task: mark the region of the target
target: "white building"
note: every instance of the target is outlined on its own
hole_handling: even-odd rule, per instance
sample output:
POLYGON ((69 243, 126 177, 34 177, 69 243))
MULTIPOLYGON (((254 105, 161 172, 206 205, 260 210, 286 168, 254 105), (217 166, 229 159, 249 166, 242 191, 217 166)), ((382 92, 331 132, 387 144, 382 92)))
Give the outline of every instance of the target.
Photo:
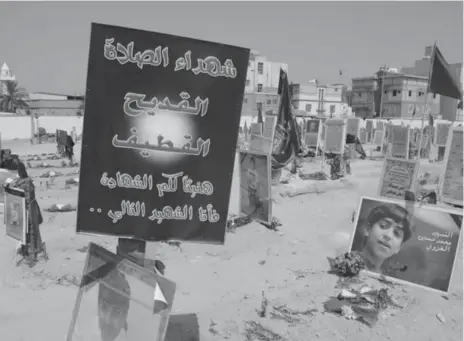
POLYGON ((8 81, 15 81, 15 76, 13 76, 7 64, 5 63, 4 63, 1 68, 0 71, 0 89, 2 94, 5 94, 6 92, 6 84, 3 82, 8 81))
POLYGON ((261 55, 256 51, 251 51, 248 66, 245 90, 246 93, 252 93, 263 92, 276 93, 278 87, 281 68, 288 73, 288 64, 278 62, 268 61, 266 57, 261 55))
POLYGON ((312 80, 305 84, 294 84, 291 86, 292 98, 292 103, 295 109, 306 112, 306 115, 310 116, 333 117, 350 115, 351 111, 347 103, 345 96, 346 86, 342 84, 320 85, 317 80, 312 80))

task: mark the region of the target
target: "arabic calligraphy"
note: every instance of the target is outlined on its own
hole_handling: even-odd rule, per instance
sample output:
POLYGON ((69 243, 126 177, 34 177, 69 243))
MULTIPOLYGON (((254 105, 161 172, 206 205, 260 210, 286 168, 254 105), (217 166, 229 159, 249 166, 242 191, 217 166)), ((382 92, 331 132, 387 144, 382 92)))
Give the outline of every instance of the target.
POLYGON ((177 178, 183 175, 183 172, 179 172, 174 174, 170 174, 162 173, 163 177, 167 178, 167 182, 165 183, 161 183, 156 185, 158 190, 158 193, 159 197, 163 197, 164 193, 175 192, 176 192, 178 187, 178 183, 177 178))
POLYGON ((453 232, 449 232, 443 233, 436 232, 432 233, 432 238, 425 236, 419 236, 417 237, 419 241, 426 241, 437 244, 442 244, 440 245, 436 245, 430 244, 426 246, 426 250, 428 251, 437 252, 441 251, 444 252, 450 252, 452 243, 449 241, 442 239, 438 239, 441 238, 452 238, 454 234, 453 232))
POLYGON ((146 189, 153 190, 153 179, 152 175, 143 174, 143 176, 137 175, 133 177, 126 173, 122 173, 118 171, 116 174, 116 179, 109 177, 107 172, 103 172, 100 182, 101 185, 108 188, 113 189, 117 187, 124 188, 128 188, 146 190, 146 189))
POLYGON ((193 216, 193 206, 184 205, 183 207, 178 206, 174 209, 170 206, 166 206, 161 210, 154 209, 150 217, 148 218, 152 221, 156 221, 159 225, 165 220, 188 220, 186 219, 192 220, 193 216))
POLYGON ((143 203, 138 202, 140 201, 132 202, 127 200, 123 200, 122 202, 121 200, 121 210, 119 211, 114 211, 110 210, 108 211, 108 215, 112 220, 114 224, 121 220, 125 215, 134 217, 139 216, 144 217, 145 215, 145 204, 143 203))
POLYGON ((210 196, 212 195, 214 191, 214 187, 211 182, 207 181, 202 181, 204 182, 197 181, 196 185, 192 183, 194 181, 187 176, 184 176, 182 179, 183 185, 183 189, 185 193, 189 193, 191 194, 191 198, 195 198, 197 194, 200 194, 210 196))
POLYGON ((213 210, 213 205, 209 204, 208 204, 206 209, 205 209, 201 207, 198 209, 199 214, 199 218, 201 222, 205 222, 208 221, 213 223, 218 221, 220 218, 220 216, 214 208, 213 210))
POLYGON ((444 246, 438 246, 430 244, 426 248, 427 251, 438 252, 450 252, 451 248, 451 246, 450 245, 444 246))
POLYGON ((121 148, 139 150, 142 157, 147 158, 151 155, 150 151, 159 151, 190 155, 201 156, 205 157, 209 154, 210 146, 210 139, 204 140, 201 138, 197 139, 195 148, 192 147, 192 137, 188 135, 183 136, 187 142, 181 147, 175 147, 171 140, 165 140, 163 135, 159 134, 157 138, 157 145, 151 144, 148 140, 143 143, 140 143, 137 135, 137 129, 132 127, 131 131, 132 135, 126 140, 119 140, 119 134, 115 134, 112 140, 112 143, 115 148, 121 148))
POLYGON ((148 49, 142 52, 136 52, 134 55, 134 43, 132 40, 126 47, 118 42, 115 47, 113 44, 115 40, 114 38, 105 39, 104 50, 104 57, 108 60, 117 60, 122 66, 129 62, 137 65, 141 70, 145 65, 158 66, 162 65, 166 68, 169 64, 169 54, 168 47, 161 48, 161 46, 156 47, 154 50, 148 49))
POLYGON ((213 56, 209 56, 203 59, 199 58, 197 60, 197 67, 192 68, 192 64, 191 51, 187 51, 183 57, 179 57, 176 61, 174 71, 178 71, 182 70, 191 71, 196 75, 201 73, 206 74, 212 77, 223 77, 235 79, 237 75, 237 71, 231 59, 226 59, 223 66, 218 58, 213 56))
POLYGON ((191 198, 195 198, 197 194, 207 195, 208 196, 212 195, 214 191, 214 187, 211 182, 207 181, 202 181, 204 182, 197 181, 196 184, 193 184, 193 180, 186 175, 185 176, 183 172, 179 172, 174 174, 167 174, 163 173, 162 176, 167 178, 167 182, 158 184, 156 185, 158 190, 159 197, 163 197, 165 193, 176 192, 178 188, 178 178, 182 176, 182 186, 184 193, 190 193, 191 198))
POLYGON ((179 94, 182 100, 176 104, 172 104, 170 99, 166 97, 160 102, 155 96, 149 101, 145 100, 147 95, 130 92, 126 93, 125 98, 124 96, 125 101, 123 105, 123 109, 125 114, 132 117, 136 117, 144 113, 154 117, 156 112, 161 110, 192 115, 197 115, 201 114, 203 118, 207 113, 209 102, 209 98, 203 99, 197 96, 194 101, 195 106, 191 107, 189 102, 190 94, 184 91, 179 94), (135 103, 135 109, 131 104, 135 103))

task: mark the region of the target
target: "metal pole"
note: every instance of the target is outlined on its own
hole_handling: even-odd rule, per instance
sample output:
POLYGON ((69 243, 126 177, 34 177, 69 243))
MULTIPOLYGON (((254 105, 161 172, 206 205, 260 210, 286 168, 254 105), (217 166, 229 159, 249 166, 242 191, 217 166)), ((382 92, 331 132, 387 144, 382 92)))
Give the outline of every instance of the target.
POLYGON ((383 108, 383 104, 384 86, 385 77, 387 66, 385 65, 383 69, 382 80, 381 88, 380 101, 379 114, 379 118, 382 119, 383 108))

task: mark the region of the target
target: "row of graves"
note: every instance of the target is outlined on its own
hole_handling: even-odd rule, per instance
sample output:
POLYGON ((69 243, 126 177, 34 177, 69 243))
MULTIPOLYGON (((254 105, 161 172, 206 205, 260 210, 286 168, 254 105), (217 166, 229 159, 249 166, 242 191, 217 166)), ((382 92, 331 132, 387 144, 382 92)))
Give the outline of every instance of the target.
MULTIPOLYGON (((332 270, 345 278, 357 278, 361 272, 388 285, 407 284, 425 289, 446 296, 450 294, 450 287, 459 251, 463 217, 463 128, 448 121, 430 121, 428 125, 421 129, 379 120, 367 120, 354 117, 342 119, 305 119, 300 127, 303 147, 314 150, 313 156, 326 156, 332 153, 342 155, 346 147, 350 159, 355 158, 356 141, 369 148, 371 161, 380 160, 383 164, 376 196, 362 196, 353 216, 353 230, 349 250, 331 261, 332 270), (366 235, 373 218, 399 208, 404 208, 405 231, 397 250, 391 247, 385 260, 378 268, 366 263, 362 255, 366 245, 366 235), (427 181, 427 173, 420 178, 421 159, 428 157, 440 170, 432 190, 423 190, 422 181, 427 181)), ((239 137, 241 154, 250 157, 262 156, 262 169, 266 169, 265 157, 271 159, 276 116, 265 116, 262 123, 251 123, 249 130, 242 129, 243 133, 239 137)), ((370 325, 374 325, 380 315, 373 309, 368 312, 361 309, 346 314, 345 307, 357 307, 360 297, 372 302, 381 295, 378 291, 370 291, 365 289, 343 290, 337 298, 329 299, 325 305, 327 311, 335 312, 351 319, 358 319, 370 325)), ((266 183, 273 182, 269 174, 266 183)), ((383 298, 388 301, 388 295, 383 298)))
MULTIPOLYGON (((223 245, 229 222, 228 215, 235 160, 239 160, 240 176, 240 214, 265 224, 275 223, 272 213, 271 182, 278 168, 274 167, 277 143, 284 146, 290 129, 297 129, 295 124, 283 124, 279 117, 268 115, 245 129, 240 127, 241 108, 250 50, 243 48, 159 33, 92 23, 87 81, 86 104, 82 142, 76 233, 118 237, 117 250, 109 250, 95 243, 90 243, 67 337, 67 341, 88 339, 119 340, 122 334, 129 340, 164 340, 175 295, 176 283, 166 276, 164 263, 146 258, 146 243, 182 241, 223 245)), ((444 294, 448 293, 461 233, 462 212, 451 207, 421 206, 413 196, 420 162, 409 157, 410 129, 392 127, 389 136, 385 127, 364 128, 358 118, 343 119, 306 119, 300 133, 304 148, 314 150, 314 154, 343 156, 347 144, 377 142, 381 133, 382 141, 393 136, 383 160, 384 166, 377 197, 361 197, 353 222, 354 228, 349 250, 331 263, 340 276, 357 276, 361 269, 385 279, 362 258, 369 226, 377 224, 373 219, 392 207, 401 207, 407 211, 411 225, 402 225, 407 237, 402 238, 401 249, 387 248, 392 252, 381 265, 389 280, 410 283, 444 294), (413 200, 405 200, 410 192, 413 200)), ((462 206, 462 128, 450 128, 447 137, 445 159, 439 192, 440 202, 462 206)), ((364 289, 330 299, 325 306, 326 310, 343 314, 343 307, 352 307, 349 317, 373 324, 389 300, 386 290, 364 289), (354 309, 361 301, 364 308, 354 309)), ((21 199, 6 207, 6 216, 28 220, 21 199), (8 214, 10 205, 16 214, 8 214)), ((264 306, 261 317, 266 315, 264 306)))

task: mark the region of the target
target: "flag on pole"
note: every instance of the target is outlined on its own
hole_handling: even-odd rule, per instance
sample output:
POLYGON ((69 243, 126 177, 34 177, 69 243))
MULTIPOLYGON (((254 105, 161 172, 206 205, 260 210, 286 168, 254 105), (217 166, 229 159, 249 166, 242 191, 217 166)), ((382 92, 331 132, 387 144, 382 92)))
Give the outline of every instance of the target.
POLYGON ((278 91, 280 95, 280 101, 277 120, 275 129, 272 153, 272 169, 280 169, 288 165, 301 150, 300 138, 296 120, 292 114, 291 109, 289 84, 286 72, 281 69, 278 91))
POLYGON ((449 68, 449 66, 437 46, 435 45, 433 50, 432 59, 431 72, 428 89, 429 92, 449 97, 454 98, 458 100, 462 100, 462 90, 460 84, 449 68))
POLYGON ((416 105, 414 105, 414 109, 412 115, 414 117, 416 113, 416 105))

